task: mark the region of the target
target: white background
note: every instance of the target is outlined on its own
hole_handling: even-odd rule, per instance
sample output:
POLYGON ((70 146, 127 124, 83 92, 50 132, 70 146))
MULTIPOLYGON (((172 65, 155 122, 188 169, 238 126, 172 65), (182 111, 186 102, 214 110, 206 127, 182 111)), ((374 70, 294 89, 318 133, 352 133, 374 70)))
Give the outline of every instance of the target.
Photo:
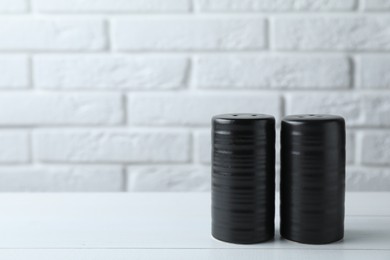
POLYGON ((0 191, 194 191, 209 190, 210 174, 210 119, 213 114, 235 112, 268 113, 280 120, 284 115, 302 113, 330 113, 345 116, 348 127, 348 151, 347 190, 377 191, 390 190, 390 54, 390 0, 114 0, 0 0, 0 191))

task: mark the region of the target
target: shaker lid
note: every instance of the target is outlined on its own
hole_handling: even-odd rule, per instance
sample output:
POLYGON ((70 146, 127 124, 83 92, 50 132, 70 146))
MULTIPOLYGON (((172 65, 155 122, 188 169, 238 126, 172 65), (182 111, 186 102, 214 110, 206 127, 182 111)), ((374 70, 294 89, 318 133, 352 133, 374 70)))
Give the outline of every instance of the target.
POLYGON ((217 115, 212 118, 213 123, 219 125, 260 125, 271 122, 275 123, 275 119, 273 116, 265 114, 247 113, 232 113, 230 114, 225 114, 217 115))
POLYGON ((294 145, 295 149, 318 149, 328 147, 339 147, 341 148, 345 146, 345 121, 343 117, 337 115, 319 114, 303 114, 301 115, 293 115, 287 116, 282 120, 281 139, 282 145, 294 145))
POLYGON ((284 123, 285 122, 293 123, 295 122, 299 124, 300 122, 309 124, 312 123, 314 124, 319 123, 323 123, 335 121, 344 122, 344 118, 340 116, 336 115, 324 114, 300 114, 298 115, 290 115, 283 118, 284 123))

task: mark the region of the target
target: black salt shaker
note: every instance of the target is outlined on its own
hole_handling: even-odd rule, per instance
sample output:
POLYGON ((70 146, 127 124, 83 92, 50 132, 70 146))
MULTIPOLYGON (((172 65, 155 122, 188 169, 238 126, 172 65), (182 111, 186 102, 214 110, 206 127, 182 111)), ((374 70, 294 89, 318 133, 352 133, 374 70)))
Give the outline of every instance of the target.
POLYGON ((275 162, 275 120, 272 116, 260 114, 225 114, 213 117, 212 122, 212 235, 217 239, 228 242, 242 244, 260 243, 274 237, 274 222, 275 162))
POLYGON ((293 241, 310 244, 324 244, 334 242, 344 238, 344 209, 345 187, 345 122, 342 117, 333 115, 294 115, 285 117, 281 126, 281 171, 280 194, 281 236, 293 241))

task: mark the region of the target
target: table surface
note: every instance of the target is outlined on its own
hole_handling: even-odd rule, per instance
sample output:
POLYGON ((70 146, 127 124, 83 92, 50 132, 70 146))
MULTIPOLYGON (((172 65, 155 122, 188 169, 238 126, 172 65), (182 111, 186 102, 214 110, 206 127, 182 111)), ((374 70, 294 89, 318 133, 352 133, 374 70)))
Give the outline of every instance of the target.
POLYGON ((76 193, 32 194, 2 193, 0 197, 0 259, 57 259, 170 259, 258 259, 333 259, 390 259, 390 193, 347 193, 346 202, 345 239, 339 242, 325 245, 307 245, 281 239, 278 233, 279 214, 276 212, 276 235, 274 240, 265 243, 250 245, 240 245, 227 243, 215 240, 210 234, 210 193, 204 193, 76 193))

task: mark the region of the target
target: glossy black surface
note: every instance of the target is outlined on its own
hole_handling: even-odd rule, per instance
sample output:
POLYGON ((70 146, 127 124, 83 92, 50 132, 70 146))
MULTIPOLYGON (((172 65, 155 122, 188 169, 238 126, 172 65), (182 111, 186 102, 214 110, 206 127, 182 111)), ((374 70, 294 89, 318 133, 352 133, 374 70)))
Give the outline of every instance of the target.
POLYGON ((212 235, 217 239, 228 242, 246 244, 262 242, 274 237, 274 203, 275 181, 275 120, 273 116, 257 114, 227 114, 213 117, 212 125, 212 235))
POLYGON ((344 208, 345 186, 345 122, 342 117, 330 115, 297 115, 284 117, 281 127, 281 173, 280 194, 281 204, 280 208, 281 220, 281 234, 284 238, 298 242, 310 244, 322 244, 334 242, 343 238, 344 232, 344 208))

